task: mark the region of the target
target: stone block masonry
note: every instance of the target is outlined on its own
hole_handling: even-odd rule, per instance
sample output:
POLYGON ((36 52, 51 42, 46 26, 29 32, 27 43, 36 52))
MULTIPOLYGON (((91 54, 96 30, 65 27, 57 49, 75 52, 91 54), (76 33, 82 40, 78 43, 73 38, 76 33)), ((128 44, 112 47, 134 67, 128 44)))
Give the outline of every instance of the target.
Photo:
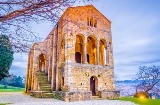
POLYGON ((115 91, 114 82, 114 69, 113 48, 111 28, 111 21, 109 20, 102 14, 92 5, 88 5, 84 6, 71 7, 67 8, 55 26, 44 41, 42 42, 35 43, 30 49, 28 57, 28 62, 26 80, 26 85, 25 89, 27 93, 33 92, 34 93, 41 92, 44 90, 50 91, 43 96, 50 97, 52 95, 52 91, 56 91, 56 94, 61 96, 64 101, 73 102, 73 101, 90 100, 93 96, 101 98, 118 98, 120 95, 118 91, 115 91), (41 79, 42 76, 45 79, 41 79), (39 76, 36 74, 39 73, 39 76))

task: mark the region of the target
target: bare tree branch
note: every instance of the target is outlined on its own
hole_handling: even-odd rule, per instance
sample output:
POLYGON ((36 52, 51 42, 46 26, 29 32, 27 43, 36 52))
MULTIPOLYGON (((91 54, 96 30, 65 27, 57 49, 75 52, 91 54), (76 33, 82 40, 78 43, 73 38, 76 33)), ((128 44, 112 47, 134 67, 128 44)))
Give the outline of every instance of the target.
MULTIPOLYGON (((69 7, 73 5, 77 0, 2 0, 4 1, 0 1, 0 34, 5 34, 9 36, 12 43, 13 48, 15 52, 27 52, 28 50, 35 40, 37 41, 39 38, 36 33, 32 30, 30 23, 34 22, 36 23, 40 23, 44 21, 48 21, 55 24, 59 19, 61 15, 67 7, 69 7)), ((80 2, 88 2, 93 1, 95 0, 78 0, 80 2)))
POLYGON ((158 91, 157 87, 158 88, 159 88, 160 82, 160 67, 158 66, 152 65, 154 66, 149 67, 145 66, 140 67, 139 70, 139 71, 136 75, 136 80, 137 80, 139 81, 137 85, 136 86, 136 90, 138 91, 142 91, 147 93, 155 91, 155 90, 158 91))

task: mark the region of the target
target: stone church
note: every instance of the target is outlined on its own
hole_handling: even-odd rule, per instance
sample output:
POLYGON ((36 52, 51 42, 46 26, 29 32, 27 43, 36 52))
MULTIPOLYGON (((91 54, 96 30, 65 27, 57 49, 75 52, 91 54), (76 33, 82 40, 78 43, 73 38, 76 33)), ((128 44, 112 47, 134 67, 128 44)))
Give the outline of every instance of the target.
POLYGON ((80 6, 67 8, 55 26, 44 41, 36 43, 32 46, 29 52, 28 61, 27 73, 26 80, 26 92, 38 97, 52 97, 53 93, 59 95, 63 100, 68 101, 90 100, 94 97, 105 98, 119 98, 119 91, 116 91, 114 85, 114 69, 113 48, 111 28, 111 21, 109 20, 102 14, 92 5, 88 5, 86 6, 80 6))

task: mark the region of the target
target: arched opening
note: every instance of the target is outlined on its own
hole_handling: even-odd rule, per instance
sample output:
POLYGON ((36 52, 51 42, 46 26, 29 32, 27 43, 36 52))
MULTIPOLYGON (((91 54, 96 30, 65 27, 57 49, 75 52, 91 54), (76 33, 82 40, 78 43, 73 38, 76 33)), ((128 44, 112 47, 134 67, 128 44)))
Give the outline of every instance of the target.
POLYGON ((87 52, 88 56, 87 54, 87 60, 89 64, 96 64, 96 38, 93 36, 89 36, 87 39, 87 52))
POLYGON ((76 51, 75 57, 76 63, 81 63, 81 53, 77 52, 76 51))
POLYGON ((39 56, 38 63, 38 67, 39 71, 45 71, 46 61, 46 59, 44 54, 40 54, 39 56))
POLYGON ((89 64, 89 55, 87 53, 87 61, 89 64))
POLYGON ((93 96, 97 95, 98 91, 98 80, 96 76, 92 76, 90 79, 90 91, 91 91, 93 96))
POLYGON ((104 39, 101 39, 99 43, 100 47, 99 45, 99 53, 100 63, 101 65, 105 65, 106 61, 106 48, 105 50, 106 43, 104 39))
POLYGON ((84 54, 84 44, 83 46, 84 40, 84 36, 82 35, 77 35, 76 37, 75 50, 75 59, 76 63, 82 63, 83 60, 84 62, 84 56, 83 58, 84 54))
POLYGON ((64 86, 64 77, 62 77, 61 86, 64 86))

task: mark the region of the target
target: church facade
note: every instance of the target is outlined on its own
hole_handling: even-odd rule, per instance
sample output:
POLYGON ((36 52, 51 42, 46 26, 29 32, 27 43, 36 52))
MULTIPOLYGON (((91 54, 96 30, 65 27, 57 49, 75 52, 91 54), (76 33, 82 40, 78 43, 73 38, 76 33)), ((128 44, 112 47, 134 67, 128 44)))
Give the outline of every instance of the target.
POLYGON ((48 87, 50 92, 54 92, 62 97, 66 101, 72 101, 85 100, 92 99, 92 96, 97 96, 103 98, 110 98, 119 97, 119 92, 115 91, 114 82, 114 67, 112 35, 111 30, 111 22, 92 5, 86 5, 88 6, 69 7, 63 14, 60 19, 44 41, 36 43, 32 46, 29 52, 28 61, 27 73, 26 80, 26 92, 30 92, 39 91, 44 92, 42 82, 44 79, 46 82, 46 87, 48 87), (42 73, 43 78, 40 77, 38 73, 42 73))

